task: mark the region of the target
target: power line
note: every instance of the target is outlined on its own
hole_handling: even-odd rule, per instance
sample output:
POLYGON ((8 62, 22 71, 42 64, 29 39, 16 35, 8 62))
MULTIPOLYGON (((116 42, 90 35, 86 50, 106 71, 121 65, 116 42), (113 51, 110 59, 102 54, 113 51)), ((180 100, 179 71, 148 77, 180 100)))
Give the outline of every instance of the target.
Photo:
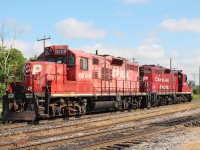
POLYGON ((50 36, 46 38, 44 34, 44 38, 40 39, 37 38, 37 41, 43 41, 43 46, 45 50, 45 41, 49 39, 51 39, 51 37, 50 36))

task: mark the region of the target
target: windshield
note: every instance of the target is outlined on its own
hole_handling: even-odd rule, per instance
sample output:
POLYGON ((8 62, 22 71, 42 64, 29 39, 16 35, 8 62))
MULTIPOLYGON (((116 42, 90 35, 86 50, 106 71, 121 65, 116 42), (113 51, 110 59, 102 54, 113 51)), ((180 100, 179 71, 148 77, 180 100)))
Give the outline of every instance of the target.
POLYGON ((46 57, 46 61, 51 62, 53 62, 63 64, 74 65, 75 64, 75 60, 74 55, 70 54, 66 59, 66 56, 60 57, 56 56, 58 57, 46 57))
POLYGON ((61 57, 55 58, 49 57, 45 59, 47 60, 46 61, 50 62, 54 62, 59 63, 66 64, 66 58, 65 57, 61 57))
POLYGON ((56 62, 55 58, 46 58, 46 61, 51 62, 56 62))

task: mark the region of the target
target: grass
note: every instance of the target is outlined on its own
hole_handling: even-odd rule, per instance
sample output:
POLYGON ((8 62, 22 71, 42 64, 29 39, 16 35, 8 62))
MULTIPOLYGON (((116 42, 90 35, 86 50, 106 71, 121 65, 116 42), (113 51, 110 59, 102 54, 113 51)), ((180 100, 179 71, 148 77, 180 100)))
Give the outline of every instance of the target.
POLYGON ((200 94, 192 94, 192 99, 195 100, 200 100, 200 94))

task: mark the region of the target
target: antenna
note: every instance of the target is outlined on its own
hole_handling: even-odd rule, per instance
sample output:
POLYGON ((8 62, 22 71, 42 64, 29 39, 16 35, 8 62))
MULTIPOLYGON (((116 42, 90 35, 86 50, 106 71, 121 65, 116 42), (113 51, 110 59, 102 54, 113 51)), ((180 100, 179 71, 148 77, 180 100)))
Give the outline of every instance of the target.
POLYGON ((44 34, 44 38, 40 39, 37 38, 37 41, 43 41, 43 46, 45 50, 45 41, 52 38, 49 36, 47 39, 44 34))

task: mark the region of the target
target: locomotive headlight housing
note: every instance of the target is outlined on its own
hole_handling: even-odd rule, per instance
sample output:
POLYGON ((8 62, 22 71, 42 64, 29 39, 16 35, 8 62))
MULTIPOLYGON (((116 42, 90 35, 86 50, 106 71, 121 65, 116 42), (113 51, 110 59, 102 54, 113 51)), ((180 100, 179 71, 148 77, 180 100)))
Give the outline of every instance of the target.
POLYGON ((26 64, 24 67, 24 72, 25 74, 29 74, 30 72, 30 64, 26 64))
POLYGON ((27 87, 27 91, 31 93, 32 92, 32 88, 33 87, 29 86, 27 87))

